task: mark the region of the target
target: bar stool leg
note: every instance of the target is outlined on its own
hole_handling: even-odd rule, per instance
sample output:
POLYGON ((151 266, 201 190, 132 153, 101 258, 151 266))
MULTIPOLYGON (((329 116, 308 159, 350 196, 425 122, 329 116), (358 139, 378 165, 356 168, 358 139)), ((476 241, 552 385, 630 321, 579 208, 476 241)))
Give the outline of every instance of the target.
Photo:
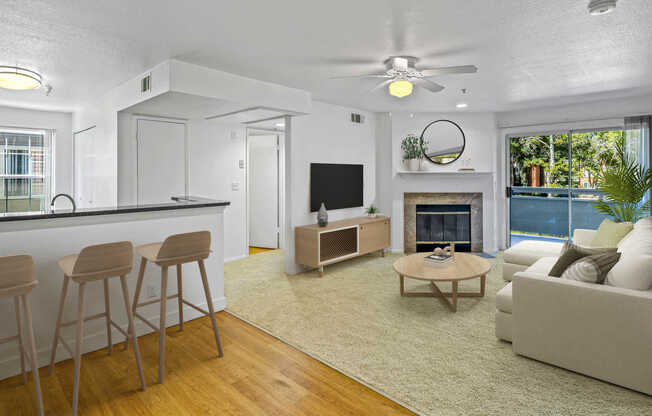
POLYGON ((207 303, 209 311, 216 342, 218 349, 218 356, 221 357, 223 356, 223 352, 219 336, 214 309, 212 295, 211 297, 210 289, 208 284, 208 280, 205 267, 203 260, 199 260, 198 262, 204 288, 207 303))
POLYGON ((167 294, 168 272, 168 266, 162 266, 161 279, 161 290, 160 313, 159 336, 159 375, 158 380, 159 384, 163 383, 165 367, 165 349, 166 327, 166 312, 167 294))
POLYGON ((112 355, 113 349, 112 335, 111 320, 110 298, 109 289, 109 279, 104 279, 103 283, 104 287, 105 306, 106 320, 106 324, 108 343, 108 355, 112 355))
POLYGON ((37 400, 38 412, 39 416, 43 416, 43 407, 40 380, 38 370, 38 366, 33 328, 31 313, 28 302, 27 295, 23 293, 22 297, 22 301, 25 315, 29 348, 29 356, 34 382, 37 400))
POLYGON ((129 324, 129 334, 133 341, 134 347, 134 351, 137 364, 138 370, 141 386, 142 391, 145 391, 146 387, 140 354, 137 340, 136 335, 131 306, 129 302, 129 297, 128 288, 125 275, 120 277, 120 278, 124 300, 127 315, 129 324))
POLYGON ((55 331, 52 349, 51 352, 51 357, 48 374, 50 377, 53 373, 56 354, 60 333, 60 330, 63 317, 65 302, 67 294, 69 281, 71 279, 67 276, 64 276, 64 280, 60 297, 60 301, 57 321, 55 331))
POLYGON ((177 277, 178 299, 179 321, 179 331, 183 331, 184 327, 183 308, 183 297, 182 268, 182 264, 177 264, 177 277))
POLYGON ((27 380, 25 366, 25 352, 22 333, 22 327, 20 311, 20 305, 19 296, 15 296, 14 299, 16 320, 17 324, 17 332, 19 347, 20 356, 21 372, 22 383, 26 384, 27 380))
POLYGON ((81 354, 83 336, 84 314, 84 307, 86 283, 82 281, 79 285, 78 311, 77 322, 77 327, 74 362, 74 382, 73 395, 72 412, 73 416, 76 416, 78 411, 79 385, 80 380, 81 354))
MULTIPOLYGON (((135 316, 140 295, 144 278, 144 274, 146 269, 147 260, 143 257, 141 260, 135 293, 133 302, 132 311, 132 315, 135 316)), ((129 344, 130 340, 128 336, 125 342, 125 350, 128 349, 129 344)), ((131 329, 128 330, 131 331, 131 329)))

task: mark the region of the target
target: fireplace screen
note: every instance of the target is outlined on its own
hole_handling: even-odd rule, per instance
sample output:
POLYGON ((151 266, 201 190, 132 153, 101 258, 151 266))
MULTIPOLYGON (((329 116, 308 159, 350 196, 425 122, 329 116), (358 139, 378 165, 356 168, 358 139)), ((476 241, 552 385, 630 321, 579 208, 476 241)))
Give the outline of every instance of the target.
POLYGON ((437 247, 443 247, 448 245, 452 242, 455 243, 455 251, 471 251, 471 212, 470 205, 416 205, 416 243, 418 252, 432 251, 437 247))

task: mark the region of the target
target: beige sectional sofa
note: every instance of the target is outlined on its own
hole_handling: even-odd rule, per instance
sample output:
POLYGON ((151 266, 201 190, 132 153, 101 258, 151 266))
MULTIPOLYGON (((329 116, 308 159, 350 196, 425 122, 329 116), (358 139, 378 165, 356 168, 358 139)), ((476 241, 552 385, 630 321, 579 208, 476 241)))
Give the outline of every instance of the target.
MULTIPOLYGON (((511 342, 515 353, 652 395, 652 289, 642 290, 576 281, 547 276, 561 250, 561 244, 530 242, 522 242, 505 252, 505 259, 510 265, 504 273, 505 280, 512 280, 496 295, 496 337, 511 342)), ((635 285, 652 280, 652 267, 646 267, 652 260, 652 221, 649 217, 636 225, 634 230, 619 245, 621 260, 629 263, 622 266, 636 271, 641 278, 630 284, 635 285)), ((575 230, 574 243, 587 246, 596 231, 589 230, 575 230)))

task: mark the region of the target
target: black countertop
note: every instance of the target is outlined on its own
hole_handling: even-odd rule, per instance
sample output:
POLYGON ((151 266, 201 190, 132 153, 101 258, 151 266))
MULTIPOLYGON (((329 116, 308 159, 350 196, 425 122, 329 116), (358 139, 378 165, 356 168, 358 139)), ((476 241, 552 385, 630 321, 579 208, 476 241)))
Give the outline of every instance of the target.
POLYGON ((63 218, 89 216, 121 214, 154 211, 161 211, 183 209, 226 206, 231 204, 227 201, 213 200, 199 197, 189 196, 187 197, 170 197, 173 202, 160 204, 154 204, 134 205, 100 208, 96 208, 78 209, 74 211, 61 209, 55 210, 47 210, 41 211, 0 213, 0 222, 30 220, 40 219, 63 218))

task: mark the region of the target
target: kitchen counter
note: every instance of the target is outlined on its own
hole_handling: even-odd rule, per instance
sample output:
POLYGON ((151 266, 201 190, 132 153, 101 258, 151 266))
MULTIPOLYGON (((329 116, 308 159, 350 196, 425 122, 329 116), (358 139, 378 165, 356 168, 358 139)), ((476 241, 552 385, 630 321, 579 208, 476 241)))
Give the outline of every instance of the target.
POLYGON ((204 198, 191 196, 185 197, 175 197, 173 196, 170 203, 117 206, 115 207, 90 208, 73 210, 53 209, 49 209, 41 211, 0 213, 0 222, 58 218, 63 218, 118 214, 124 214, 142 212, 173 210, 193 208, 227 206, 231 203, 227 201, 212 200, 204 198))
MULTIPOLYGON (((174 198, 171 203, 103 208, 0 214, 0 256, 27 254, 33 257, 38 283, 30 295, 39 366, 47 364, 55 328, 59 298, 64 277, 57 260, 65 256, 78 253, 86 246, 119 241, 130 241, 135 246, 163 241, 169 235, 205 230, 211 233, 211 255, 205 260, 215 311, 223 310, 227 304, 224 295, 224 212, 230 202, 194 197, 174 198)), ((185 264, 183 268, 184 298, 206 309, 206 302, 200 273, 196 264, 185 264)), ((84 353, 107 347, 105 320, 93 320, 84 325, 84 353)), ((20 373, 20 361, 14 345, 0 345, 0 380, 20 373)), ((161 268, 149 262, 146 270, 141 300, 146 301, 160 297, 161 268)), ((127 322, 120 284, 114 279, 110 279, 110 296, 112 319, 124 328, 127 322)), ((104 312, 103 285, 90 283, 86 303, 88 316, 104 312)), ((76 320, 77 312, 77 285, 71 282, 64 310, 64 321, 76 320)), ((130 295, 133 296, 140 260, 139 255, 134 251, 133 269, 127 276, 130 295)), ((152 321, 158 321, 159 304, 144 306, 139 312, 152 321)), ((15 334, 15 323, 7 321, 0 326, 0 339, 15 334)), ((167 320, 169 326, 178 325, 178 307, 170 303, 167 320)), ((13 316, 13 302, 0 302, 0 316, 13 316)), ((73 327, 63 329, 63 337, 70 345, 74 345, 75 331, 73 327)), ((152 330, 138 319, 135 326, 139 336, 152 330)), ((184 320, 196 319, 200 313, 186 306, 184 320)), ((71 358, 64 348, 58 347, 57 361, 71 358)), ((169 278, 168 296, 176 292, 176 279, 169 278)), ((124 335, 114 330, 113 339, 115 343, 124 341, 124 335)))

